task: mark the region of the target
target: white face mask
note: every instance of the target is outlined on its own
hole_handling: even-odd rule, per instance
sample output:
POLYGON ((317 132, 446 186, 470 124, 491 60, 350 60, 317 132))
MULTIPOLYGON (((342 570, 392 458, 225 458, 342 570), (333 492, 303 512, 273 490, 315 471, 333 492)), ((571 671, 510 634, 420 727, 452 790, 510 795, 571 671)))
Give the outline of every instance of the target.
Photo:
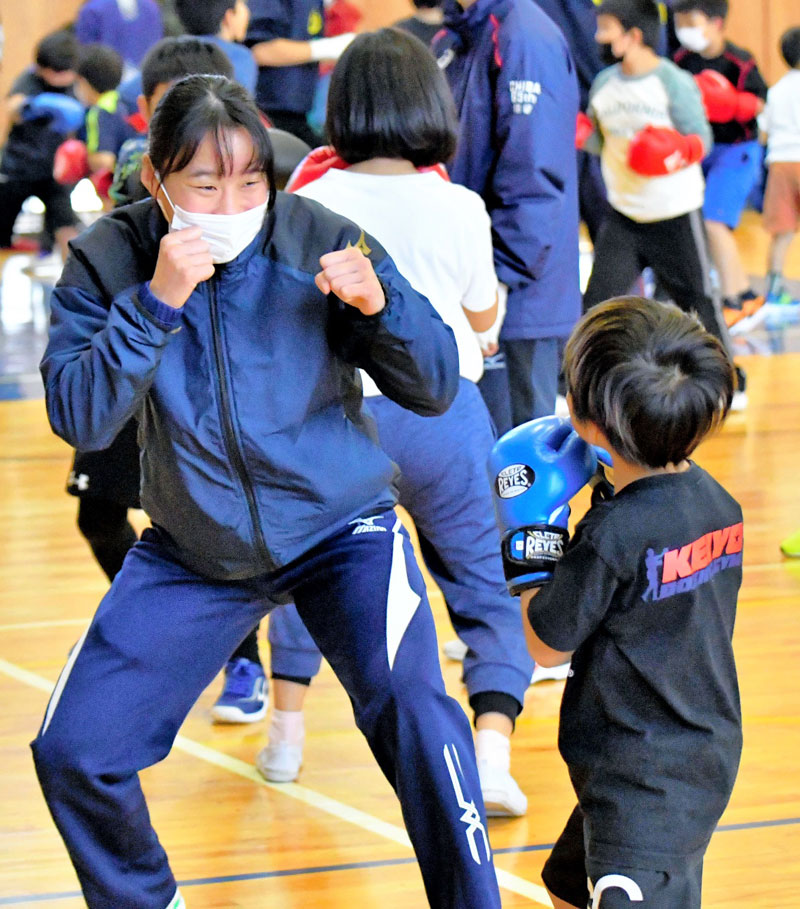
POLYGON ((163 184, 160 185, 173 210, 173 216, 170 222, 170 232, 191 227, 199 227, 202 232, 202 237, 209 245, 213 263, 222 264, 232 261, 255 239, 263 224, 267 208, 267 201, 253 208, 237 214, 213 214, 187 211, 174 203, 169 196, 163 184))
POLYGON ((676 28, 676 36, 681 45, 692 52, 701 53, 709 47, 710 43, 710 39, 706 36, 701 27, 694 26, 690 27, 676 28))

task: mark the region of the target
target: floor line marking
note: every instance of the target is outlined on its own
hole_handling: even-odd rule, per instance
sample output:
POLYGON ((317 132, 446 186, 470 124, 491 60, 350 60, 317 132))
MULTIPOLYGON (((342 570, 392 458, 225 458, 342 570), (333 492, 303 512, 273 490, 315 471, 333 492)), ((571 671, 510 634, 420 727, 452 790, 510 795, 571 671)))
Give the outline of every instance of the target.
MULTIPOLYGON (((412 857, 367 861, 324 866, 316 866, 260 872, 248 872, 232 875, 182 880, 178 882, 180 887, 205 886, 213 884, 271 879, 280 877, 297 876, 353 870, 405 865, 414 863, 416 859, 412 857)), ((20 905, 40 901, 54 901, 64 899, 78 898, 82 895, 77 891, 58 892, 9 897, 0 897, 0 905, 20 905)), ((718 827, 716 832, 726 832, 800 824, 800 817, 724 825, 718 827)), ((504 847, 495 850, 495 854, 516 854, 528 852, 550 850, 554 843, 522 846, 504 847)))
POLYGON ((44 628, 74 626, 86 627, 91 620, 91 617, 80 619, 71 619, 44 621, 28 622, 12 623, 0 625, 0 632, 22 630, 44 628))
MULTIPOLYGON (((288 796, 331 815, 405 847, 411 848, 411 844, 405 829, 382 820, 351 806, 295 783, 271 783, 263 779, 253 765, 178 734, 173 747, 281 794, 288 796)), ((546 907, 551 906, 546 890, 541 886, 502 869, 495 867, 499 886, 546 907)), ((51 694, 54 684, 40 676, 0 658, 0 671, 26 684, 51 694)))

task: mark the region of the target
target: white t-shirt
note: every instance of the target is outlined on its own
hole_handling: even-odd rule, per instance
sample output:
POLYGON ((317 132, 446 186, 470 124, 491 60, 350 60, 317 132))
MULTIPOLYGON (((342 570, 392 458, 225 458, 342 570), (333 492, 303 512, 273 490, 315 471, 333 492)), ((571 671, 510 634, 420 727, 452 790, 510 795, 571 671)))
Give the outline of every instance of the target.
MULTIPOLYGON (((479 344, 463 310, 479 312, 490 308, 496 300, 497 280, 494 268, 490 220, 481 197, 465 187, 448 182, 434 172, 393 175, 376 175, 331 169, 320 178, 298 190, 298 194, 313 199, 353 221, 379 241, 393 259, 400 272, 415 289, 426 296, 444 322, 452 328, 458 347, 461 376, 476 382, 483 373, 483 359, 479 344)), ((373 381, 362 372, 364 394, 368 396, 381 394, 373 381)))
POLYGON ((710 144, 711 133, 704 115, 698 90, 691 76, 668 61, 662 60, 656 69, 644 75, 630 76, 623 73, 620 65, 609 67, 597 76, 590 93, 589 112, 598 124, 602 135, 601 165, 610 204, 619 212, 636 222, 653 222, 677 217, 702 207, 704 196, 704 180, 700 164, 695 164, 663 176, 642 176, 628 166, 628 152, 632 138, 648 125, 675 128, 684 133, 706 132, 710 144))
POLYGON ((768 92, 766 106, 759 120, 760 128, 768 134, 767 163, 782 162, 800 162, 800 70, 793 69, 780 79, 768 92))

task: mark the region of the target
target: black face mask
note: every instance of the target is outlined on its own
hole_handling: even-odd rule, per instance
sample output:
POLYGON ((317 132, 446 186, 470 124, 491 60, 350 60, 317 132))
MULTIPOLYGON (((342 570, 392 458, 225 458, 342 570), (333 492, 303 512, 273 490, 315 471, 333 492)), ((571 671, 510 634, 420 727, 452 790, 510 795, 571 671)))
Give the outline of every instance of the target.
POLYGON ((622 58, 617 56, 612 49, 611 44, 607 43, 598 43, 597 45, 600 59, 602 64, 605 66, 610 66, 615 64, 621 62, 622 58))

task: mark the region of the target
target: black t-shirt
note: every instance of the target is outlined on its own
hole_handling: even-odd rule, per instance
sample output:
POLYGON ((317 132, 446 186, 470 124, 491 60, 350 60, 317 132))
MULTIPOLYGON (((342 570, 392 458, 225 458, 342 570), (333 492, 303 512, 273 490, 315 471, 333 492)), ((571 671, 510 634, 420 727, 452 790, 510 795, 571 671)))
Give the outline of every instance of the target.
MULTIPOLYGON (((709 68, 720 73, 739 91, 750 92, 762 99, 766 99, 768 88, 751 53, 730 42, 726 42, 724 51, 720 56, 709 59, 683 48, 676 53, 674 59, 678 66, 694 75, 709 68)), ((732 144, 757 138, 758 134, 758 123, 755 118, 745 123, 735 121, 711 124, 715 143, 732 144)))
POLYGON ((550 583, 533 599, 528 613, 534 630, 546 645, 563 652, 575 651, 561 707, 559 745, 587 821, 587 847, 596 858, 628 858, 667 871, 670 857, 701 854, 728 801, 737 772, 741 748, 741 713, 731 639, 742 572, 742 512, 736 501, 695 463, 684 473, 650 476, 626 486, 612 500, 593 507, 581 521, 550 583))
POLYGON ((405 31, 413 35, 423 42, 427 46, 429 47, 435 35, 443 28, 443 24, 433 24, 427 23, 415 17, 410 17, 394 23, 394 27, 405 31))
MULTIPOLYGON (((10 131, 0 167, 2 173, 14 178, 31 182, 52 178, 53 162, 56 150, 66 137, 54 131, 47 125, 49 121, 39 119, 32 121, 16 123, 10 131)), ((33 70, 28 70, 18 77, 8 95, 21 95, 32 97, 46 92, 74 96, 71 88, 60 88, 51 86, 33 70)))

